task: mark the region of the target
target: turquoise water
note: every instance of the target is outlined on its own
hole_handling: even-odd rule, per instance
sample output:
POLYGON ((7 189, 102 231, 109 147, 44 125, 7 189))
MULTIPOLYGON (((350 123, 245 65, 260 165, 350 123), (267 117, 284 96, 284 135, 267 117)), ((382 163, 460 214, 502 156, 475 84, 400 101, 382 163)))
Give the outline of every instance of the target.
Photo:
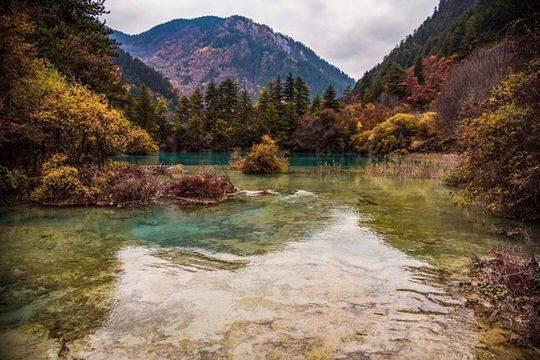
MULTIPOLYGON (((493 234, 488 230, 505 222, 462 210, 454 205, 449 189, 437 181, 363 177, 354 169, 366 159, 350 157, 344 162, 352 169, 329 177, 303 171, 274 176, 246 176, 234 171, 228 172, 235 186, 246 191, 240 199, 206 207, 153 206, 138 208, 50 208, 26 205, 0 209, 0 294, 0 344, 5 358, 36 358, 59 357, 132 359, 175 358, 363 358, 442 358, 535 358, 535 354, 500 341, 506 334, 498 329, 480 326, 471 310, 462 306, 463 300, 435 275, 444 269, 446 280, 461 279, 472 254, 481 255, 494 248, 516 242, 493 234), (263 195, 257 191, 271 189, 273 195, 263 195)), ((180 155, 165 154, 144 158, 145 163, 160 163, 180 155)), ((301 166, 314 166, 322 157, 304 155, 301 166)), ((193 163, 210 154, 188 155, 193 163)), ((537 236, 539 228, 531 228, 531 234, 537 236)), ((189 172, 197 172, 197 167, 188 167, 189 172)))
MULTIPOLYGON (((198 165, 202 164, 211 165, 225 165, 229 163, 230 157, 229 153, 212 153, 214 152, 200 153, 168 152, 164 152, 154 155, 145 155, 141 156, 125 155, 115 157, 115 159, 126 161, 143 165, 154 165, 161 164, 168 165, 180 163, 184 165, 198 165)), ((357 154, 324 154, 302 153, 290 153, 288 156, 291 166, 296 167, 315 167, 326 164, 339 164, 345 167, 351 167, 364 165, 368 158, 366 156, 357 154)))

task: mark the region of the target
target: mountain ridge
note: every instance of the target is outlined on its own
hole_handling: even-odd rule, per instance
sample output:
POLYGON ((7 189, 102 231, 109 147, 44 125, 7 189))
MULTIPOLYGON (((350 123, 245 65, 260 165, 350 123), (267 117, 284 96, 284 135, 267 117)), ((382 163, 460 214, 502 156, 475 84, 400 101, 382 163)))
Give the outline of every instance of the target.
POLYGON ((284 77, 290 72, 305 79, 314 94, 321 94, 328 85, 332 85, 341 93, 348 87, 354 85, 354 80, 342 71, 319 56, 310 48, 288 36, 275 31, 267 25, 257 23, 243 16, 235 15, 229 17, 205 16, 192 19, 176 19, 155 26, 141 33, 132 35, 113 29, 112 37, 120 43, 121 48, 163 74, 183 94, 189 94, 198 87, 204 88, 211 82, 219 82, 229 78, 241 84, 252 94, 257 94, 270 78, 274 78, 279 75, 284 77))

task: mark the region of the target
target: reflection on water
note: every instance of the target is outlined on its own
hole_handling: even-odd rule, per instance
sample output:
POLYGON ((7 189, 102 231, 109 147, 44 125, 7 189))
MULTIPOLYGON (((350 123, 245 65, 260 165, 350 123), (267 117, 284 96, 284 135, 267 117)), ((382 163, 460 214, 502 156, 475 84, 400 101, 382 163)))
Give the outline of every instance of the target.
POLYGON ((57 355, 84 358, 252 358, 256 357, 297 358, 351 357, 356 358, 454 358, 481 357, 518 358, 528 356, 517 348, 496 346, 484 340, 471 313, 437 281, 436 271, 440 266, 457 275, 473 253, 480 254, 495 246, 507 244, 507 240, 487 233, 488 221, 466 213, 453 205, 447 188, 433 181, 364 178, 352 172, 326 178, 303 173, 267 177, 245 176, 232 171, 231 178, 238 187, 247 190, 273 189, 273 196, 251 192, 240 200, 202 208, 152 207, 133 209, 79 208, 51 209, 21 205, 0 211, 0 253, 1 263, 0 344, 5 358, 43 358, 57 355))
POLYGON ((390 354, 401 357, 422 357, 428 348, 431 357, 462 358, 474 351, 475 336, 471 314, 463 311, 439 288, 414 281, 410 273, 404 270, 404 266, 419 266, 423 264, 386 245, 373 232, 357 227, 356 218, 349 213, 337 213, 331 225, 278 252, 247 258, 250 264, 233 271, 184 271, 182 262, 178 263, 155 256, 152 250, 139 247, 123 249, 119 256, 124 270, 117 291, 118 302, 105 324, 89 338, 88 345, 74 350, 75 355, 90 358, 131 358, 138 356, 148 359, 176 353, 202 355, 211 358, 254 358, 263 354, 280 358, 304 358, 306 354, 332 354, 345 357, 390 354), (148 322, 149 313, 156 321, 148 322))

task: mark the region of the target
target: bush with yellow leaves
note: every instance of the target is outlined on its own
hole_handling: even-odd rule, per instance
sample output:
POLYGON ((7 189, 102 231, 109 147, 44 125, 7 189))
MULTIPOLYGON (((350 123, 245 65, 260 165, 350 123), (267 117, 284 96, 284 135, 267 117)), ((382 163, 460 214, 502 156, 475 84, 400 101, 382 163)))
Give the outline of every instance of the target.
POLYGON ((493 90, 492 97, 488 100, 490 109, 476 118, 465 123, 460 130, 459 142, 464 151, 457 169, 452 178, 454 184, 462 186, 465 201, 481 204, 494 213, 508 217, 535 220, 540 219, 540 67, 540 61, 532 62, 525 72, 513 75, 493 90))
POLYGON ((377 154, 386 154, 396 152, 417 152, 431 150, 435 147, 438 139, 438 132, 435 125, 436 113, 429 112, 419 116, 413 114, 403 113, 399 113, 387 119, 370 130, 364 131, 357 135, 355 139, 359 151, 377 154))
POLYGON ((266 174, 283 173, 288 170, 288 161, 282 154, 275 140, 270 135, 264 135, 260 144, 254 145, 246 156, 236 161, 232 166, 239 169, 244 173, 249 174, 266 174))
POLYGON ((45 163, 40 183, 34 190, 31 195, 32 200, 45 204, 79 205, 87 203, 91 193, 89 188, 83 184, 79 178, 79 172, 77 168, 71 166, 63 165, 55 166, 51 164, 45 163))

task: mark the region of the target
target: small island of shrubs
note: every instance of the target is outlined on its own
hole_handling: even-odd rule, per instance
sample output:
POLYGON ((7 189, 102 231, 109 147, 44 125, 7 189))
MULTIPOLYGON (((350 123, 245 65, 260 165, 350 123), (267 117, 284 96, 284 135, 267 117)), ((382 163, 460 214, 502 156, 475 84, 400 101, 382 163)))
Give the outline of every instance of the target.
POLYGON ((288 170, 288 162, 287 158, 283 156, 275 140, 270 135, 263 135, 261 143, 252 146, 248 154, 244 157, 238 157, 237 159, 233 159, 231 166, 232 168, 241 170, 244 174, 270 174, 283 173, 288 170))
POLYGON ((186 174, 181 166, 177 165, 166 168, 166 175, 156 174, 151 167, 147 168, 122 162, 108 162, 103 167, 89 166, 78 169, 65 163, 67 157, 60 155, 56 155, 43 165, 41 180, 37 186, 30 194, 30 199, 35 202, 50 206, 79 206, 83 205, 106 206, 115 206, 119 207, 143 205, 170 200, 177 203, 202 204, 210 204, 223 201, 233 196, 236 190, 229 179, 224 175, 203 169, 197 174, 190 175, 186 174))

